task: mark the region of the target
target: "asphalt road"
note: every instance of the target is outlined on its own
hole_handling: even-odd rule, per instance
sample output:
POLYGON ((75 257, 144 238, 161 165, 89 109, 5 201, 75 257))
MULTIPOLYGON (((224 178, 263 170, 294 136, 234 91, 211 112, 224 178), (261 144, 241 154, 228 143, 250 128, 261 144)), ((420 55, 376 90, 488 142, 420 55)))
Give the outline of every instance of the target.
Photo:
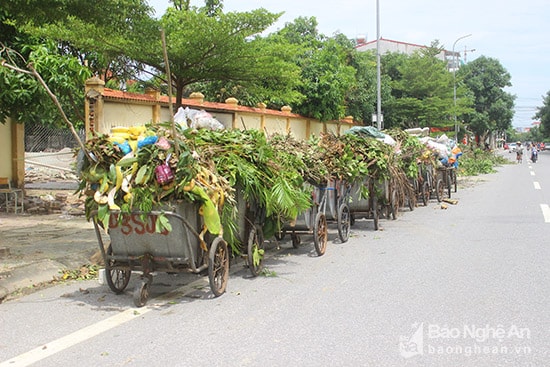
POLYGON ((86 366, 409 366, 548 366, 550 359, 550 286, 550 211, 550 152, 542 152, 537 164, 507 165, 499 168, 498 173, 479 177, 475 185, 462 183, 454 197, 459 203, 443 209, 434 201, 411 212, 404 208, 396 221, 381 220, 382 230, 374 232, 371 220, 357 221, 348 243, 338 243, 335 227, 331 227, 329 248, 323 257, 315 257, 311 238, 302 237, 303 246, 296 250, 286 240, 270 251, 266 265, 272 276, 251 277, 240 264, 233 265, 226 295, 213 299, 206 279, 192 275, 178 276, 159 274, 152 285, 152 298, 144 308, 133 308, 131 283, 127 292, 118 296, 96 281, 78 282, 46 289, 12 302, 0 304, 0 366, 52 366, 80 364, 86 366))

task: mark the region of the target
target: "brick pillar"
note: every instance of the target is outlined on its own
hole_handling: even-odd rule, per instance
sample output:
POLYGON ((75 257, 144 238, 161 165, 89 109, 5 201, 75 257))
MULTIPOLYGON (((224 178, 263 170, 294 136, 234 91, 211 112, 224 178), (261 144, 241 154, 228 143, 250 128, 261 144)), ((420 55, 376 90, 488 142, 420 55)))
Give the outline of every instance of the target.
POLYGON ((104 118, 104 107, 103 94, 105 82, 97 77, 93 77, 85 81, 85 124, 86 140, 88 137, 90 132, 95 131, 103 132, 104 118))

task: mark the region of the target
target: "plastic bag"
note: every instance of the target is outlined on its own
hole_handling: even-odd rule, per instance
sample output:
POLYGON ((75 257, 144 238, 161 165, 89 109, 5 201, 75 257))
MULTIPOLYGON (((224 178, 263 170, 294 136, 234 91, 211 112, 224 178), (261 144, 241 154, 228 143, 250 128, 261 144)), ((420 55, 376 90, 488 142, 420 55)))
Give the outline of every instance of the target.
POLYGON ((188 126, 187 119, 187 115, 186 110, 183 109, 183 107, 179 107, 178 110, 174 116, 174 122, 180 125, 185 128, 189 127, 188 126))
POLYGON ((203 110, 196 112, 191 120, 190 127, 195 129, 204 128, 212 130, 219 130, 224 129, 224 126, 209 113, 203 110))
POLYGON ((171 156, 170 153, 163 164, 159 165, 155 168, 155 174, 157 182, 161 185, 164 185, 170 182, 174 179, 174 175, 168 163, 170 159, 171 156))

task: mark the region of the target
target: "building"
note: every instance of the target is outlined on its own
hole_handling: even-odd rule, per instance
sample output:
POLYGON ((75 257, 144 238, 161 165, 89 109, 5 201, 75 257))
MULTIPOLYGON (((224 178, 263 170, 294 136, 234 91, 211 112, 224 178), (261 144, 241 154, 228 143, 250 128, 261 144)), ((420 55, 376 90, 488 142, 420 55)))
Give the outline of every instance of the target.
MULTIPOLYGON (((382 38, 380 38, 380 54, 390 53, 394 53, 396 52, 411 55, 415 52, 428 48, 428 46, 404 42, 382 38)), ((458 68, 458 60, 460 60, 460 51, 455 51, 453 56, 453 51, 442 50, 437 56, 437 58, 448 62, 448 67, 451 72, 454 67, 458 68)), ((377 40, 368 41, 368 43, 364 37, 358 37, 356 40, 356 50, 362 52, 377 49, 377 40)))

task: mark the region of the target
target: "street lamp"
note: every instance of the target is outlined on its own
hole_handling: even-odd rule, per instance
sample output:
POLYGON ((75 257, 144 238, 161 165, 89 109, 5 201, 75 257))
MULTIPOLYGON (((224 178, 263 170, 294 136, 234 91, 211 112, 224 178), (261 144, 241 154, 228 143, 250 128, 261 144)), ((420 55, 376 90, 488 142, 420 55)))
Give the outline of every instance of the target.
POLYGON ((455 47, 458 41, 465 38, 469 37, 473 34, 467 34, 469 35, 462 36, 455 40, 452 47, 453 67, 453 97, 454 107, 453 111, 454 119, 455 140, 458 144, 458 128, 456 112, 456 69, 458 65, 458 59, 455 53, 455 47))

